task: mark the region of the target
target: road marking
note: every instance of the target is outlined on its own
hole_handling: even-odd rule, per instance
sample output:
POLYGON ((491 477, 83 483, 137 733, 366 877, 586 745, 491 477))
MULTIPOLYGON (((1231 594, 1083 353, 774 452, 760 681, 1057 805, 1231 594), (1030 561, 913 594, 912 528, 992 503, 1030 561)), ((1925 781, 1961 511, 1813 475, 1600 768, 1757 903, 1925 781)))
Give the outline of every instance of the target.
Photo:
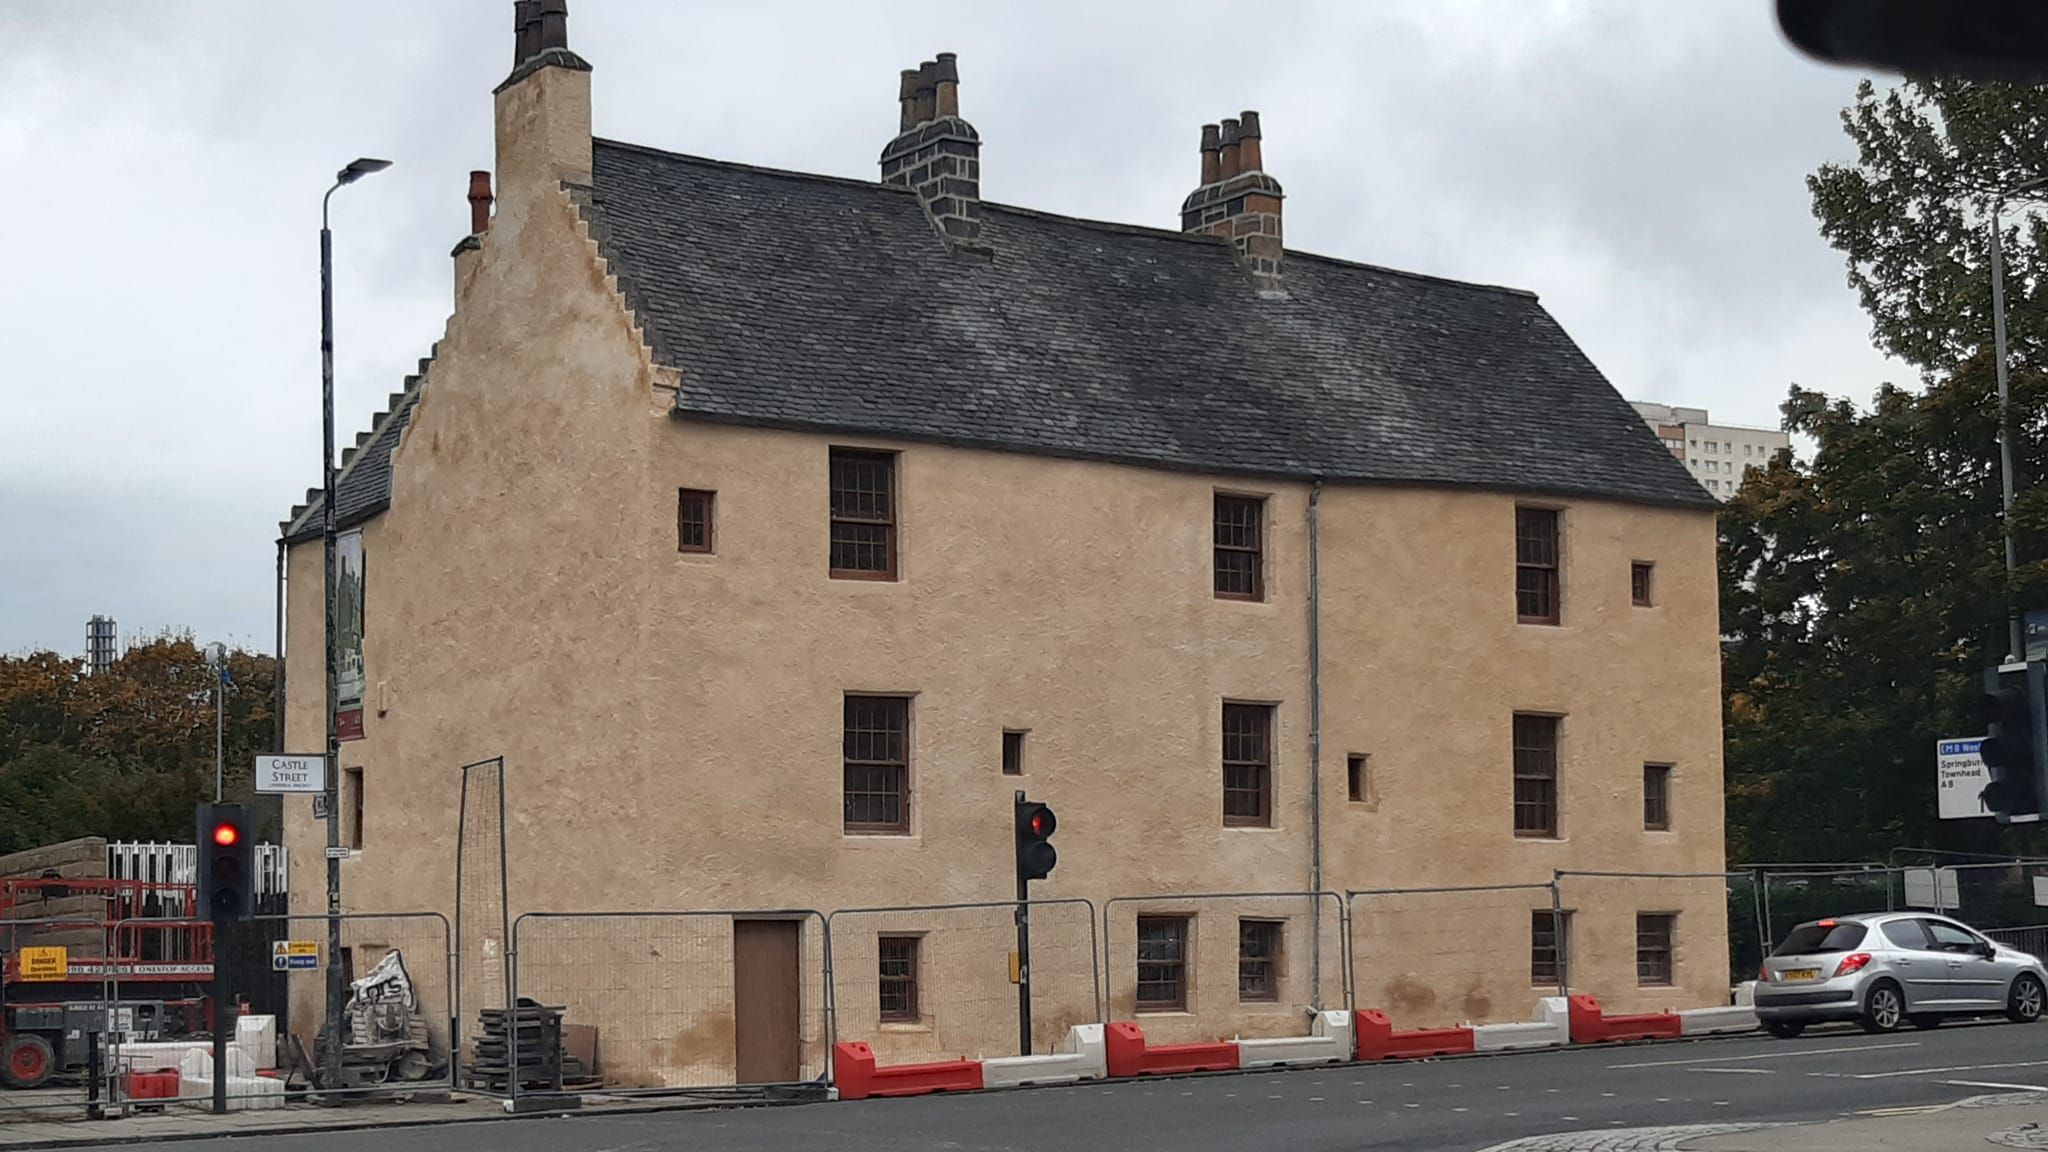
POLYGON ((1875 1051, 1916 1047, 1920 1046, 1920 1042, 1900 1042, 1896 1043, 1848 1046, 1823 1049, 1774 1052, 1735 1057, 1715 1057, 1630 1063, 1607 1066, 1609 1070, 1652 1068, 1691 1065, 1719 1065, 1728 1063, 1875 1051))
POLYGON ((1862 1080, 1945 1073, 1965 1072, 2039 1066, 2048 1065, 2048 1060, 2000 1063, 1962 1066, 1952 1066, 1899 1070, 1879 1073, 1855 1074, 1851 1078, 1862 1080))
POLYGON ((1452 1110, 1455 1113, 1463 1113, 1469 1111, 1469 1109, 1465 1107, 1453 1107, 1452 1110))
POLYGON ((1572 1122, 1576 1122, 1580 1120, 1580 1117, 1573 1115, 1565 1115, 1561 1117, 1561 1121, 1572 1122))
POLYGON ((1310 1097, 1308 1102, 1324 1102, 1325 1097, 1310 1097))
POLYGON ((1422 1105, 1418 1103, 1409 1102, 1402 1105, 1407 1108, 1418 1108, 1422 1105))
MULTIPOLYGON (((1741 1074, 1774 1075, 1776 1070, 1757 1068, 1698 1067, 1697 1067, 1693 1067, 1685 1070, 1690 1073, 1741 1074)), ((1612 1095, 1610 1092, 1602 1095, 1612 1095)))
POLYGON ((1711 1102, 1713 1106, 1728 1106, 1729 1101, 1723 1100, 1719 1100, 1711 1102))
POLYGON ((1942 1081, 1946 1085, 1985 1088, 2013 1091, 2048 1092, 2048 1087, 2033 1085, 1957 1080, 1942 1081))
POLYGON ((1519 1117, 1519 1112, 1513 1111, 1509 1111, 1502 1114, 1506 1117, 1519 1117))

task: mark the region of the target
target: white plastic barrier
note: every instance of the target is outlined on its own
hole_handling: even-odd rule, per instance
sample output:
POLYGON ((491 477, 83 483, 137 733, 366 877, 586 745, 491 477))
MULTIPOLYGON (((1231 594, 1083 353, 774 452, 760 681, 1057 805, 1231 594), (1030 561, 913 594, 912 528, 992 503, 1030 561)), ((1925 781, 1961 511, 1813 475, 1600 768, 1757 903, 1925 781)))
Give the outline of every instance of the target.
MULTIPOLYGON (((197 1078, 204 1078, 211 1082, 213 1068, 210 1044, 202 1044, 199 1050, 186 1053, 181 1059, 179 1066, 182 1081, 188 1083, 197 1078)), ((255 1077, 256 1069, 246 1053, 237 1045, 228 1045, 224 1052, 224 1062, 229 1077, 255 1077)))
POLYGON ((1356 1045, 1354 1016, 1349 1011, 1327 1010, 1314 1014, 1309 1037, 1297 1037, 1237 1040, 1240 1068, 1253 1068, 1349 1062, 1355 1058, 1356 1045))
POLYGON ((1680 1011, 1682 1035, 1701 1035, 1748 1032, 1758 1028, 1759 1022, 1753 1010, 1755 981, 1745 981, 1732 990, 1732 1006, 1680 1011))
POLYGON ((1069 1083, 1107 1077, 1107 1066, 1103 1024, 1094 1023, 1072 1026, 1058 1053, 1042 1055, 990 1058, 982 1061, 983 1086, 989 1088, 1069 1083))
POLYGON ((252 1068, 261 1071, 275 1070, 276 1064, 277 1040, 276 1019, 274 1015, 251 1015, 237 1018, 235 1043, 248 1057, 252 1068))
POLYGON ((1546 997, 1538 1001, 1532 1022, 1473 1026, 1474 1048, 1478 1052, 1533 1049, 1563 1046, 1569 1043, 1569 1017, 1566 999, 1558 997, 1546 997))

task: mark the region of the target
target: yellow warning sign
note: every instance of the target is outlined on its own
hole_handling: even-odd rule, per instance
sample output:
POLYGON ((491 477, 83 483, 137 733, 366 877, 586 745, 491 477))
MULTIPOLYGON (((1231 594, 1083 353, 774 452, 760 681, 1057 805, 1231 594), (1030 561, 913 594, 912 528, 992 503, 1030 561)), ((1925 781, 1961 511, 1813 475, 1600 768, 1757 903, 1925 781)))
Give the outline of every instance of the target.
POLYGON ((68 950, 64 947, 52 947, 38 946, 21 948, 19 954, 20 978, 25 982, 39 982, 60 981, 66 979, 68 974, 68 950))

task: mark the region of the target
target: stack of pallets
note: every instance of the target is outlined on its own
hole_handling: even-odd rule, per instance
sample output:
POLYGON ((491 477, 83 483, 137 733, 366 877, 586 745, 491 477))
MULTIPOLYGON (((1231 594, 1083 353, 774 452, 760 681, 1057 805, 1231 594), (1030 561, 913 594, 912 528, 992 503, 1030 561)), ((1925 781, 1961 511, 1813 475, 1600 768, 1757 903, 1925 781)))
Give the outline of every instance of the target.
POLYGON ((478 1013, 482 1032, 475 1038, 473 1059, 466 1070, 468 1087, 502 1093, 507 1092, 515 1074, 520 1091, 560 1091, 593 1083, 592 1072, 579 1059, 565 1054, 563 1046, 563 1008, 542 1006, 523 999, 515 1009, 485 1008, 478 1013))

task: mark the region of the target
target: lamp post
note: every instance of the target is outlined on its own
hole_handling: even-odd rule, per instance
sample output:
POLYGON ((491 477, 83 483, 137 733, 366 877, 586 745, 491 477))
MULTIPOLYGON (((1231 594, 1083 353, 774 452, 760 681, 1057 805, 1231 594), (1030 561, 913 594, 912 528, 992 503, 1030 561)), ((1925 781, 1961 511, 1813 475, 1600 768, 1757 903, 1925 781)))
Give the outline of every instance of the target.
POLYGON ((338 172, 334 183, 323 196, 320 238, 321 342, 323 448, 323 489, 322 512, 325 697, 324 797, 326 804, 327 949, 325 1021, 328 1043, 322 1063, 328 1089, 339 1087, 341 1062, 341 1020, 343 1001, 341 958, 340 885, 338 775, 336 599, 336 556, 337 548, 333 360, 332 245, 328 208, 332 195, 342 187, 390 166, 387 160, 357 158, 338 172))
MULTIPOLYGON (((2019 183, 1997 194, 1992 201, 1990 216, 1990 247, 1993 297, 1996 376, 1998 393, 2004 563, 2009 582, 2016 568, 2016 552, 2011 520, 2014 497, 2014 468, 2011 441, 2010 403, 2007 356, 2000 209, 2006 199, 2048 185, 2048 176, 2019 183)), ((2016 604, 2008 604, 2009 662, 2024 659, 2024 644, 2020 616, 2016 604)))

